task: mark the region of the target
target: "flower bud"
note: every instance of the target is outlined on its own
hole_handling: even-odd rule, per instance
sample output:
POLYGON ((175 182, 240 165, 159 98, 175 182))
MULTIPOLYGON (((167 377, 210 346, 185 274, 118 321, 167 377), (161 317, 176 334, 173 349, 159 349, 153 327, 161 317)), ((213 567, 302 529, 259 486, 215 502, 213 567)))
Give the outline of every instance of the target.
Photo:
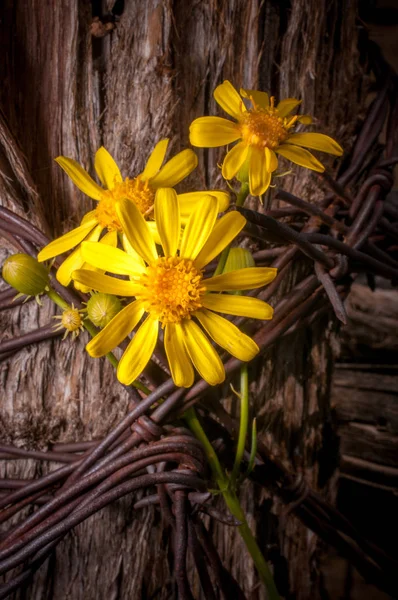
POLYGON ((241 269, 255 266, 255 262, 252 255, 249 250, 240 247, 236 247, 230 249, 226 263, 222 272, 225 273, 241 269))
POLYGON ((22 295, 33 296, 37 296, 42 293, 48 288, 49 282, 49 273, 45 266, 31 256, 26 254, 18 253, 7 258, 4 263, 2 271, 2 276, 5 281, 22 295))
POLYGON ((122 308, 121 301, 115 296, 104 293, 94 293, 87 303, 87 310, 88 316, 92 323, 101 329, 105 327, 122 308))
MULTIPOLYGON (((240 270, 246 268, 255 266, 255 262, 253 258, 251 253, 246 249, 238 247, 230 249, 227 260, 225 264, 223 269, 223 273, 227 273, 233 271, 240 270)), ((236 290, 238 291, 228 292, 233 295, 241 295, 243 291, 236 290)))
POLYGON ((75 308, 72 303, 72 306, 64 310, 61 315, 56 316, 53 318, 59 321, 54 328, 55 331, 59 331, 65 329, 63 339, 65 339, 70 332, 73 340, 79 335, 80 331, 84 329, 83 323, 85 310, 75 308))

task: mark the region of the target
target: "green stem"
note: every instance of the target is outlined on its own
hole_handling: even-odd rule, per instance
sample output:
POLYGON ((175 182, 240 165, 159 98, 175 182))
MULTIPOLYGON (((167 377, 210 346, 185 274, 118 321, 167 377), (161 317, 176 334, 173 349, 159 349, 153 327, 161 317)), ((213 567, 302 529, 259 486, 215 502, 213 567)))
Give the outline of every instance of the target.
POLYGON ((265 586, 267 591, 268 600, 280 600, 280 599, 272 574, 266 561, 256 541, 246 520, 245 515, 240 505, 239 500, 235 492, 229 492, 223 494, 227 505, 232 514, 242 523, 238 528, 240 534, 245 544, 247 549, 251 556, 259 574, 261 580, 265 586))
POLYGON ((268 600, 279 600, 279 596, 268 565, 249 527, 235 491, 230 487, 228 478, 222 468, 217 456, 200 423, 194 408, 191 408, 183 415, 191 430, 203 446, 209 463, 220 490, 230 511, 237 520, 241 523, 238 527, 239 532, 249 552, 258 571, 259 575, 267 590, 268 594, 268 600))
POLYGON ((255 461, 257 452, 257 433, 256 418, 254 418, 252 422, 251 445, 250 455, 247 470, 245 476, 249 476, 255 465, 255 461))
MULTIPOLYGON (((69 304, 54 290, 50 287, 46 292, 47 296, 58 306, 63 310, 67 310, 71 308, 69 304)), ((83 326, 89 333, 93 337, 97 336, 98 330, 90 320, 86 318, 83 322, 83 326)), ((140 390, 147 395, 150 395, 150 390, 143 384, 138 381, 134 381, 131 385, 140 390)), ((119 362, 113 353, 109 352, 106 356, 110 363, 116 368, 117 368, 119 362)))
POLYGON ((240 374, 240 420, 239 433, 236 454, 233 468, 231 476, 231 487, 234 489, 239 474, 242 461, 244 455, 247 435, 249 418, 249 384, 247 363, 241 367, 240 374))
POLYGON ((218 263, 213 275, 214 276, 221 274, 223 272, 226 262, 228 258, 230 249, 230 245, 229 245, 221 252, 220 257, 218 263))
POLYGON ((221 491, 228 486, 228 479, 223 470, 214 449, 204 431, 196 414, 195 410, 192 406, 184 413, 184 417, 194 435, 203 445, 207 459, 209 463, 214 476, 216 479, 221 491))
POLYGON ((244 203, 246 199, 249 194, 249 186, 248 182, 243 182, 245 183, 241 183, 241 187, 237 195, 236 204, 236 206, 243 206, 244 203))
POLYGON ((63 310, 67 310, 71 308, 69 304, 64 300, 62 298, 56 291, 51 288, 49 288, 46 292, 47 296, 58 306, 63 310))

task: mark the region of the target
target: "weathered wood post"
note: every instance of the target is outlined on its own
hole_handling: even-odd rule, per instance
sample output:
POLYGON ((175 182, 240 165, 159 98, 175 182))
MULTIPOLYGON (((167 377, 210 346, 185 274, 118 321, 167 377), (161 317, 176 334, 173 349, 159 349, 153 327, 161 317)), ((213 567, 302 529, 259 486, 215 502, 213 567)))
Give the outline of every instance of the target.
MULTIPOLYGON (((4 0, 0 9, 1 77, 0 101, 5 120, 0 139, 0 203, 28 217, 53 237, 75 224, 92 206, 52 160, 60 154, 72 157, 90 169, 95 151, 103 143, 115 157, 124 175, 139 173, 155 143, 162 137, 171 137, 173 152, 188 146, 188 127, 193 118, 218 111, 211 92, 226 77, 238 86, 268 90, 278 97, 301 96, 305 113, 314 114, 323 130, 337 138, 342 145, 349 145, 356 123, 364 76, 358 66, 356 2, 303 0, 289 2, 228 0, 190 2, 163 0, 105 2, 4 0)), ((84 340, 75 343, 52 341, 32 346, 0 363, 2 393, 1 412, 1 439, 28 447, 47 448, 48 442, 96 438, 106 433, 127 410, 128 398, 104 360, 93 361, 84 352, 84 340)), ((156 510, 143 510, 141 519, 130 520, 128 497, 82 523, 58 547, 52 559, 43 566, 28 589, 14 597, 82 600, 120 598, 170 598, 170 576, 159 516, 156 510)), ((333 347, 333 326, 325 320, 274 345, 263 358, 252 390, 261 438, 281 457, 303 474, 311 485, 318 488, 323 426, 329 415, 329 384, 333 347)), ((243 501, 262 548, 282 557, 283 569, 275 574, 296 599, 317 598, 317 538, 290 516, 281 524, 279 503, 246 486, 243 501)), ((216 528, 215 537, 221 556, 250 597, 263 598, 253 568, 233 528, 216 528)), ((47 301, 41 311, 32 302, 28 311, 19 307, 0 314, 2 331, 22 332, 49 321, 54 309, 47 301)), ((297 168, 284 185, 315 202, 321 197, 315 175, 297 168)), ((199 168, 190 183, 216 184, 218 151, 199 151, 199 168)), ((36 462, 9 463, 5 468, 6 477, 35 477, 36 462)), ((289 286, 299 274, 300 265, 288 277, 289 286)), ((2 242, 4 256, 11 250, 2 242)))

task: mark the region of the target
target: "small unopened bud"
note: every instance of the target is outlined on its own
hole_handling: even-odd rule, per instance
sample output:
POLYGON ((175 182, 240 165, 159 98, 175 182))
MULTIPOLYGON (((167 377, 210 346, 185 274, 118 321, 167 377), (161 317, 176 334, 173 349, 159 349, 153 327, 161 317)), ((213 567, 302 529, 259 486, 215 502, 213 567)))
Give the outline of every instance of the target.
POLYGON ((226 263, 223 270, 223 274, 229 272, 255 266, 255 262, 252 255, 250 251, 243 248, 238 247, 230 249, 226 263))
MULTIPOLYGON (((223 269, 223 273, 227 273, 233 271, 240 270, 246 268, 255 266, 255 262, 249 250, 239 247, 235 247, 230 249, 226 263, 223 269)), ((241 295, 242 291, 237 290, 237 291, 228 292, 233 295, 241 295)))
POLYGON ((87 311, 88 317, 92 322, 93 324, 102 329, 107 325, 122 308, 122 304, 118 298, 112 295, 103 293, 94 293, 87 303, 87 311))
POLYGON ((63 338, 64 340, 70 332, 73 338, 75 338, 79 335, 80 331, 84 329, 83 323, 85 310, 76 309, 73 305, 62 312, 62 315, 58 315, 53 318, 61 321, 53 328, 57 331, 64 329, 66 329, 63 338))
POLYGON ((305 125, 309 125, 312 124, 313 120, 311 116, 309 115, 299 115, 298 117, 298 121, 301 123, 305 125))
POLYGON ((5 281, 22 295, 33 296, 37 296, 45 291, 49 285, 49 273, 45 266, 31 256, 26 254, 18 253, 7 258, 4 263, 2 271, 2 276, 5 281))

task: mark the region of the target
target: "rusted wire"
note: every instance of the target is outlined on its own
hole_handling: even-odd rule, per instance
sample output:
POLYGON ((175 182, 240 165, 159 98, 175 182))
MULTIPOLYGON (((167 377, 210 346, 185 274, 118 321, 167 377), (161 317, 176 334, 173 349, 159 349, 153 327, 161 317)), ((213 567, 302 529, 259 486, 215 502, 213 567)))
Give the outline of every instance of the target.
POLYGON ((176 522, 174 550, 175 570, 175 578, 177 583, 178 593, 178 597, 184 600, 193 600, 193 598, 188 579, 186 562, 187 558, 188 537, 187 514, 187 501, 186 492, 180 490, 175 493, 174 504, 174 510, 176 522))

